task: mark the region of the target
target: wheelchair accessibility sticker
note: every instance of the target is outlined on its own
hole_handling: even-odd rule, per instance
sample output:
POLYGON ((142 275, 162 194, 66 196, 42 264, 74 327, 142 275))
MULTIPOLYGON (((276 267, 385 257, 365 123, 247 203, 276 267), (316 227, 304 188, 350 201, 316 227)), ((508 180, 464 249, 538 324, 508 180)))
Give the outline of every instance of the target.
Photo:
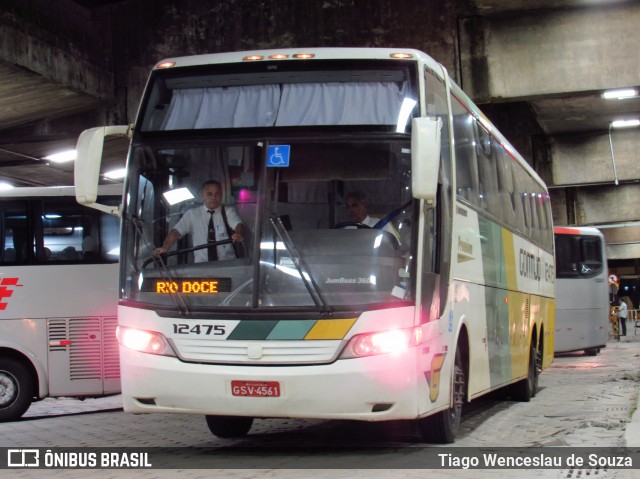
POLYGON ((290 158, 290 145, 272 145, 268 147, 267 154, 267 167, 288 167, 290 158))

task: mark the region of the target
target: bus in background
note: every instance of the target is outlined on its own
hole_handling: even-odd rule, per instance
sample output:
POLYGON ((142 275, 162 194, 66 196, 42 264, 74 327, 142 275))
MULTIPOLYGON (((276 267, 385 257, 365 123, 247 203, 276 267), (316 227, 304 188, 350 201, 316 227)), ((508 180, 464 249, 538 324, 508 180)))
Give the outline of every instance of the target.
POLYGON ((557 286, 555 337, 555 352, 560 353, 584 350, 586 354, 592 356, 597 355, 601 348, 606 347, 609 333, 609 317, 610 311, 608 273, 604 237, 598 229, 593 227, 554 227, 555 241, 557 286))
POLYGON ((536 392, 539 372, 552 362, 555 279, 550 201, 544 183, 433 58, 415 50, 330 48, 217 54, 168 59, 153 68, 134 129, 112 126, 86 130, 79 139, 75 177, 78 202, 94 205, 104 138, 110 135, 131 136, 122 220, 120 298, 118 315, 124 408, 126 412, 203 414, 212 433, 223 438, 247 435, 255 418, 274 417, 366 420, 415 420, 426 442, 453 442, 464 404, 498 388, 509 388, 513 397, 527 402, 536 392), (205 240, 185 235, 164 255, 153 254, 186 211, 195 209, 195 221, 206 225, 209 216, 199 200, 205 179, 220 181, 227 207, 235 209, 245 227, 245 255, 224 260, 198 262, 196 252, 212 245, 205 240), (358 223, 348 216, 346 200, 355 191, 365 194, 373 224, 358 223))
MULTIPOLYGON (((89 397, 120 393, 119 354, 116 338, 117 288, 119 248, 119 222, 117 217, 77 204, 73 187, 26 187, 3 191, 0 200, 0 421, 14 420, 22 416, 34 400, 59 396, 89 397)), ((121 200, 122 184, 100 187, 100 201, 116 210, 121 200)))

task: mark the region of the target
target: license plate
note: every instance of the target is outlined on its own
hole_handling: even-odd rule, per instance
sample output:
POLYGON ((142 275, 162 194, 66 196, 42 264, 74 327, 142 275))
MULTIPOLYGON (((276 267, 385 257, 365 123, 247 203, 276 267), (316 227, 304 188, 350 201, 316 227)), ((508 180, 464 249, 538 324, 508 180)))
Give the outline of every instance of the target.
POLYGON ((231 382, 231 390, 233 396, 250 397, 280 397, 280 384, 276 381, 241 381, 235 380, 231 382))

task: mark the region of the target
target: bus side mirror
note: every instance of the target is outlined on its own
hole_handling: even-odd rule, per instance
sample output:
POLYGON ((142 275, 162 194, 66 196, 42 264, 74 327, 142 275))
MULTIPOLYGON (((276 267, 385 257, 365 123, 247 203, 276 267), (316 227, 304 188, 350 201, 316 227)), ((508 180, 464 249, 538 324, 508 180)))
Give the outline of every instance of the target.
POLYGON ((439 168, 441 148, 441 140, 442 120, 438 118, 419 117, 412 120, 412 133, 411 148, 412 170, 412 193, 413 197, 427 201, 429 203, 434 203, 436 196, 439 172, 439 168))
POLYGON ((77 143, 77 157, 74 169, 74 180, 76 195, 76 199, 80 204, 94 208, 112 214, 119 214, 119 211, 113 207, 99 204, 97 202, 97 197, 100 171, 104 142, 105 138, 109 136, 125 136, 130 137, 131 132, 129 126, 108 126, 88 129, 82 132, 77 143))

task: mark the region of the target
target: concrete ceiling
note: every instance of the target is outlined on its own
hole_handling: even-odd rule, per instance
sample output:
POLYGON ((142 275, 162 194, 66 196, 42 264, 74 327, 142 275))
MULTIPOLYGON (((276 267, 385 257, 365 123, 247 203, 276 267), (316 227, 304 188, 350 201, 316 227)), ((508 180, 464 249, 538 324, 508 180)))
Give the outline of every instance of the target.
MULTIPOLYGON (((48 154, 69 148, 74 148, 78 133, 84 129, 96 125, 95 111, 108 105, 105 100, 57 82, 41 72, 32 71, 0 59, 0 159, 0 180, 8 180, 17 185, 39 185, 72 184, 72 163, 57 165, 42 159, 48 154)), ((517 99, 529 101, 537 115, 537 120, 544 131, 550 134, 593 131, 606 131, 611 121, 616 119, 640 116, 640 99, 621 101, 603 100, 600 91, 574 93, 561 97, 553 97, 517 99)), ((620 2, 625 0, 468 0, 463 15, 521 15, 532 9, 551 9, 600 6, 620 2)), ((105 169, 115 165, 123 165, 126 154, 126 142, 116 141, 108 146, 108 161, 105 169)), ((76 5, 84 11, 119 1, 75 0, 76 5)), ((0 58, 7 58, 4 52, 0 51, 0 58)))
MULTIPOLYGON (((640 97, 623 101, 613 100, 607 100, 602 97, 603 90, 602 91, 576 92, 562 97, 524 98, 519 99, 528 101, 537 115, 537 120, 543 131, 551 135, 600 131, 607 131, 611 121, 630 118, 640 118, 640 97)), ((533 10, 559 10, 571 8, 586 8, 614 6, 618 4, 630 3, 635 0, 471 0, 469 14, 474 14, 482 16, 499 15, 521 15, 533 10)), ((626 85, 639 89, 639 85, 626 85)))

